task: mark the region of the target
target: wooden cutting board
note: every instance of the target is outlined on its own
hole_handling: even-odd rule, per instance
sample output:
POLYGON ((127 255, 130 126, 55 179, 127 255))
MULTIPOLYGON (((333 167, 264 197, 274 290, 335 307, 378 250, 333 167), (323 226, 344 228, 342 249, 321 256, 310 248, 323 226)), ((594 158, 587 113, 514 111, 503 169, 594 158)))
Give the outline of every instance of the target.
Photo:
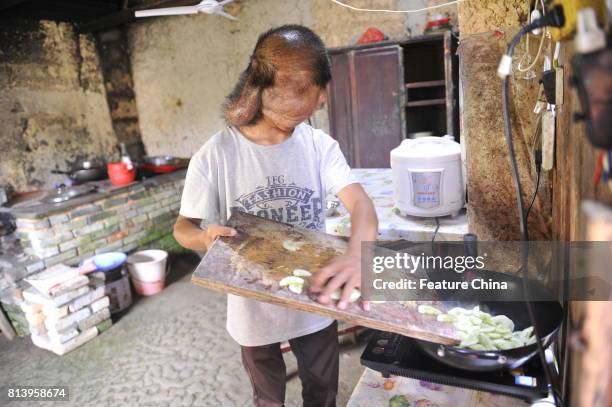
POLYGON ((306 287, 300 295, 278 286, 278 281, 291 274, 295 268, 305 269, 314 274, 332 259, 346 251, 347 243, 342 238, 269 220, 244 213, 234 213, 227 223, 238 231, 237 236, 218 238, 204 257, 192 276, 192 282, 204 287, 290 308, 322 315, 367 327, 443 344, 458 344, 456 332, 452 324, 439 322, 432 316, 420 314, 417 310, 418 302, 395 302, 373 303, 369 312, 363 311, 358 302, 351 304, 344 310, 339 310, 333 305, 323 305, 310 298, 306 287), (293 251, 287 250, 283 245, 284 241, 296 242, 300 249, 293 251))

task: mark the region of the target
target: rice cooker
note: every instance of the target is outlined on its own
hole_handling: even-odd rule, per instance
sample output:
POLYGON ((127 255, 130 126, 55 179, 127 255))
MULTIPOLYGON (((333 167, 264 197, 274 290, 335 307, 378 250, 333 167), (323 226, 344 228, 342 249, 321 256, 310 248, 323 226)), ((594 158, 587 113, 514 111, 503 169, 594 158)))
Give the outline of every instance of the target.
POLYGON ((456 215, 464 205, 464 185, 462 176, 461 147, 450 135, 442 137, 424 137, 417 139, 406 139, 396 148, 392 150, 390 159, 393 178, 395 204, 402 214, 421 217, 436 217, 450 215, 456 215))

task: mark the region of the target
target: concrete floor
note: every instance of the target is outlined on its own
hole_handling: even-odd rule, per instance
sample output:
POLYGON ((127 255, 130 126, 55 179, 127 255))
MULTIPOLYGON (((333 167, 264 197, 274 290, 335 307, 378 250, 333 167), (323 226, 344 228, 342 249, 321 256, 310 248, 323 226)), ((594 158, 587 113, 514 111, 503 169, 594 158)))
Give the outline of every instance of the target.
MULTIPOLYGON (((108 330, 92 341, 72 352, 61 357, 33 346, 29 338, 20 338, 10 342, 0 337, 0 387, 7 385, 69 385, 71 401, 61 406, 224 406, 250 406, 251 388, 248 378, 242 368, 238 346, 227 334, 225 328, 225 295, 194 286, 188 279, 198 260, 190 255, 174 259, 168 287, 157 296, 138 299, 129 311, 108 330)), ((340 363, 340 387, 337 406, 345 405, 363 369, 358 362, 364 344, 344 343, 340 363)), ((288 381, 286 403, 288 407, 301 405, 301 385, 298 377, 294 376, 288 381)), ((285 354, 288 372, 296 372, 296 363, 292 353, 285 354)), ((15 402, 15 406, 52 404, 15 402)))

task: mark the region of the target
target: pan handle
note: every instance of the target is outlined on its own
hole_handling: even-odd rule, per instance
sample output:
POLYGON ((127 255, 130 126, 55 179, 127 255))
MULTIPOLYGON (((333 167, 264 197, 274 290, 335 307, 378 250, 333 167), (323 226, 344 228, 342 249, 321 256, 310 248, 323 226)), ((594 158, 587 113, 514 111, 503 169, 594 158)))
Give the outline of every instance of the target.
MULTIPOLYGON (((503 364, 507 363, 507 356, 494 352, 484 352, 479 354, 479 359, 485 359, 496 360, 498 363, 503 364)), ((443 358, 447 355, 455 354, 459 354, 461 353, 451 347, 447 347, 443 345, 439 345, 439 346, 436 352, 439 357, 443 358)))

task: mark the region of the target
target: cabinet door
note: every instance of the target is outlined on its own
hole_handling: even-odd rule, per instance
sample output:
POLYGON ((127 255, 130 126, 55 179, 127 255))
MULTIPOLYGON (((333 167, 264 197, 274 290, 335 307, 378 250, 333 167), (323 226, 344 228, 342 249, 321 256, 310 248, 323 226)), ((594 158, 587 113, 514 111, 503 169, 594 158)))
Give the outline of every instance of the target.
POLYGON ((403 84, 402 55, 401 48, 395 45, 354 50, 349 55, 351 62, 351 87, 352 127, 351 138, 354 145, 355 166, 361 168, 390 168, 390 150, 397 147, 403 138, 404 131, 403 120, 403 84))
POLYGON ((354 166, 354 156, 353 145, 351 141, 352 123, 350 64, 348 53, 344 52, 342 53, 335 53, 330 55, 332 70, 332 79, 328 86, 328 98, 330 129, 331 136, 337 140, 344 155, 351 166, 354 166))

